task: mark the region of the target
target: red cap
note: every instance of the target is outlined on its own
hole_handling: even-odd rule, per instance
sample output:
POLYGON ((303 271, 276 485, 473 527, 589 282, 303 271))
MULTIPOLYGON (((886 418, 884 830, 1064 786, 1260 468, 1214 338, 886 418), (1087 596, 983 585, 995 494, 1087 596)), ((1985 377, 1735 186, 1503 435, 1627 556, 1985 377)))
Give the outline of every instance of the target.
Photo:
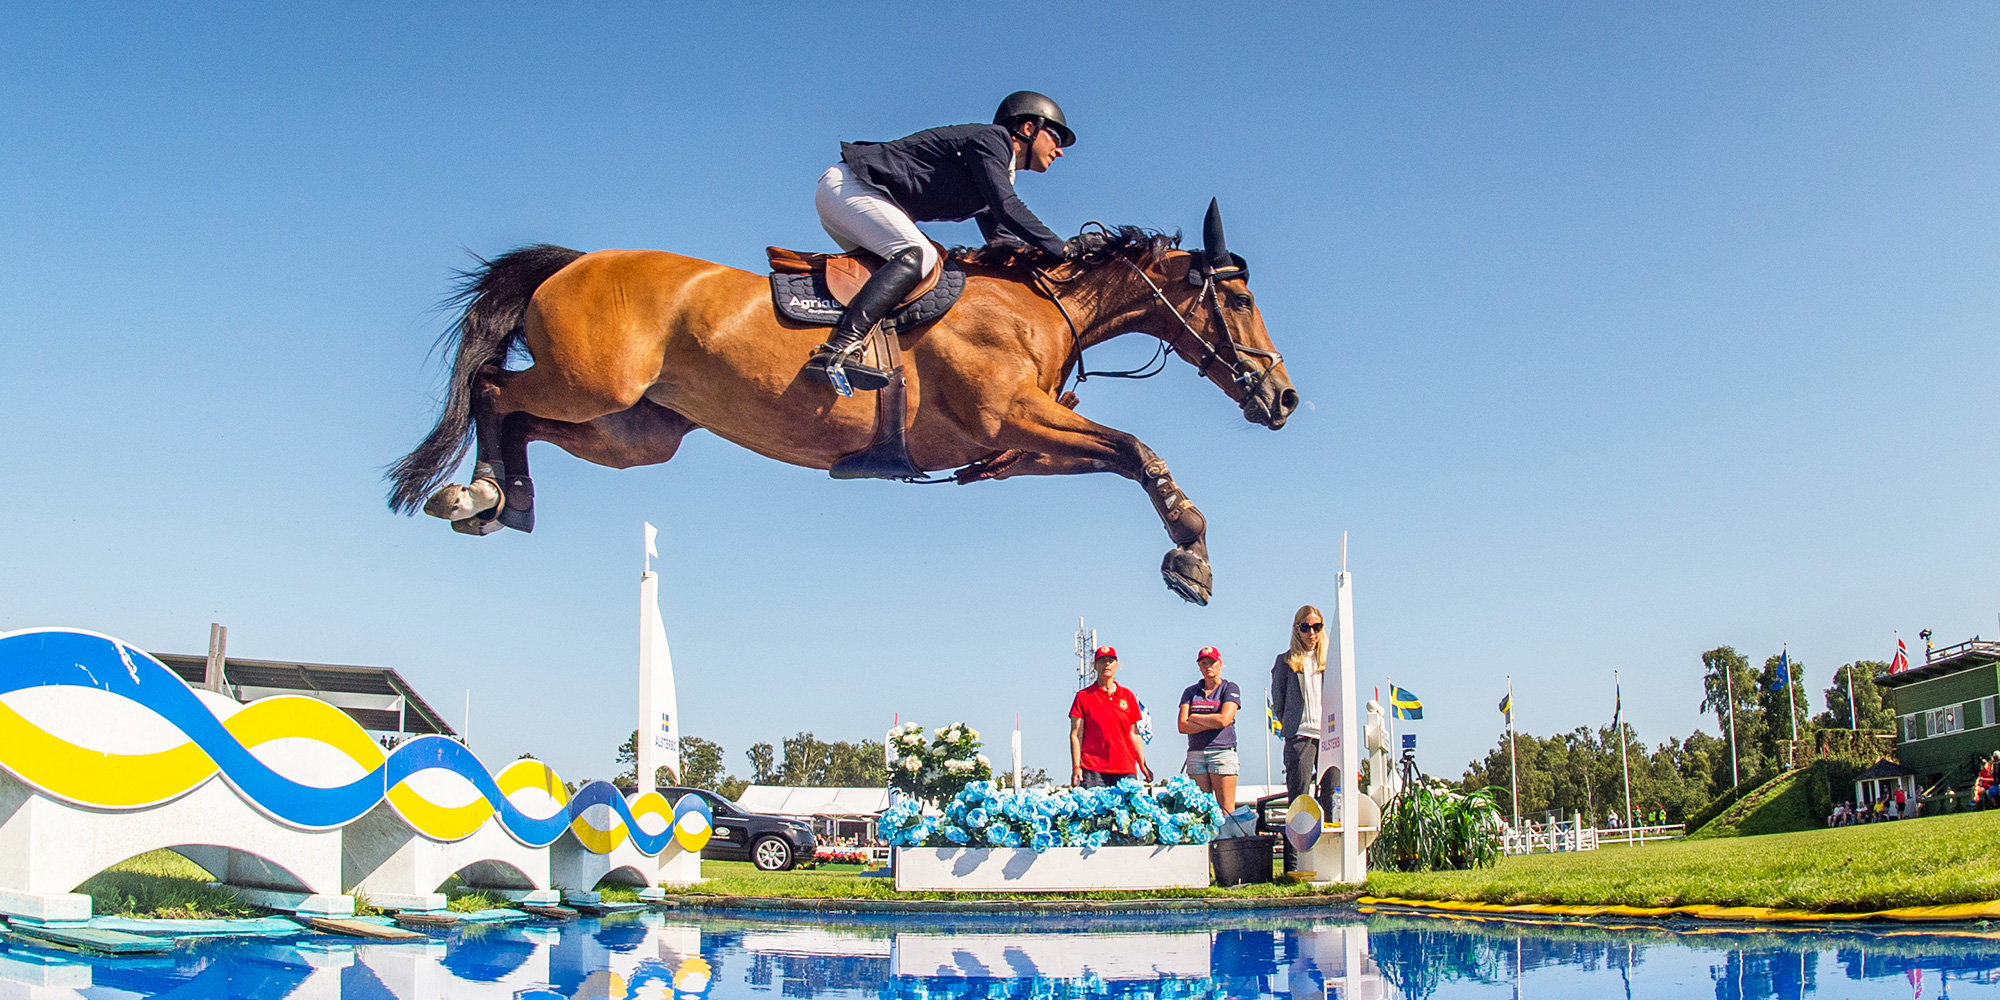
POLYGON ((1212 659, 1219 662, 1223 659, 1217 647, 1207 646, 1198 651, 1196 657, 1197 661, 1204 659, 1212 659))
POLYGON ((1117 659, 1117 653, 1115 648, 1107 645, 1098 647, 1094 650, 1093 658, 1093 662, 1105 659, 1117 659))

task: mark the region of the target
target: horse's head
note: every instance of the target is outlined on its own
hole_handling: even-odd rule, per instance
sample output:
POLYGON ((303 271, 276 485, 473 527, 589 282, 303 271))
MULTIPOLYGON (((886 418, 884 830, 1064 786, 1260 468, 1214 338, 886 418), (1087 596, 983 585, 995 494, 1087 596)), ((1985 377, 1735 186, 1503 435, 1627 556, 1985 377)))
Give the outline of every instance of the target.
POLYGON ((1247 420, 1274 430, 1282 428, 1300 399, 1270 338, 1262 316, 1249 289, 1247 263, 1226 247, 1218 204, 1212 199, 1203 226, 1204 245, 1199 251, 1176 253, 1163 263, 1169 287, 1160 290, 1182 321, 1166 337, 1173 350, 1240 405, 1247 420))

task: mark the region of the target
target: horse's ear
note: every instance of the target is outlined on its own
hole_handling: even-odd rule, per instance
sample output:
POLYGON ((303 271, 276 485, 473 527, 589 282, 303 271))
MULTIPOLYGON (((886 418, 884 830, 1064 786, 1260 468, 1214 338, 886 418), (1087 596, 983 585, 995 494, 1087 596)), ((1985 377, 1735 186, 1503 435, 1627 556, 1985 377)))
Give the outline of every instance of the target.
POLYGON ((1231 257, 1226 247, 1222 220, 1217 199, 1212 198, 1206 214, 1203 226, 1204 255, 1210 269, 1227 268, 1231 263, 1231 257))

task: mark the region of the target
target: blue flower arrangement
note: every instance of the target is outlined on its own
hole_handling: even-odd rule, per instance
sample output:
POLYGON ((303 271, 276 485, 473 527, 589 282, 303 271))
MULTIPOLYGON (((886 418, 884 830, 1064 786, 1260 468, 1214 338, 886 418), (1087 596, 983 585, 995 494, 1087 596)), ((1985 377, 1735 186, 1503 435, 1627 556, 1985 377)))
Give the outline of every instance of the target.
POLYGON ((941 816, 924 814, 920 803, 906 799, 885 811, 878 822, 883 839, 893 847, 1027 847, 1039 853, 1054 847, 1085 847, 1204 844, 1213 840, 1224 815, 1214 799, 1185 776, 1174 776, 1154 791, 1130 777, 1109 788, 1003 791, 987 780, 971 781, 947 803, 941 816))

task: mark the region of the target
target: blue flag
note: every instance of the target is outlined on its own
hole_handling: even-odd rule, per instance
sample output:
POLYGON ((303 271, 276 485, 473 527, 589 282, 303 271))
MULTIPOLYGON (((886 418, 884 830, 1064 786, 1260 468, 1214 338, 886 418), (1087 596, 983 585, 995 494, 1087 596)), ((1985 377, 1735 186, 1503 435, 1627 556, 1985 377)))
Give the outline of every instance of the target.
POLYGON ((1391 684, 1391 700, 1395 719, 1419 720, 1423 718, 1423 706, 1421 701, 1415 694, 1391 684))
POLYGON ((1781 654, 1779 659, 1777 675, 1772 684, 1771 689, 1775 691, 1782 690, 1786 687, 1789 680, 1790 667, 1787 650, 1781 649, 1781 654))

